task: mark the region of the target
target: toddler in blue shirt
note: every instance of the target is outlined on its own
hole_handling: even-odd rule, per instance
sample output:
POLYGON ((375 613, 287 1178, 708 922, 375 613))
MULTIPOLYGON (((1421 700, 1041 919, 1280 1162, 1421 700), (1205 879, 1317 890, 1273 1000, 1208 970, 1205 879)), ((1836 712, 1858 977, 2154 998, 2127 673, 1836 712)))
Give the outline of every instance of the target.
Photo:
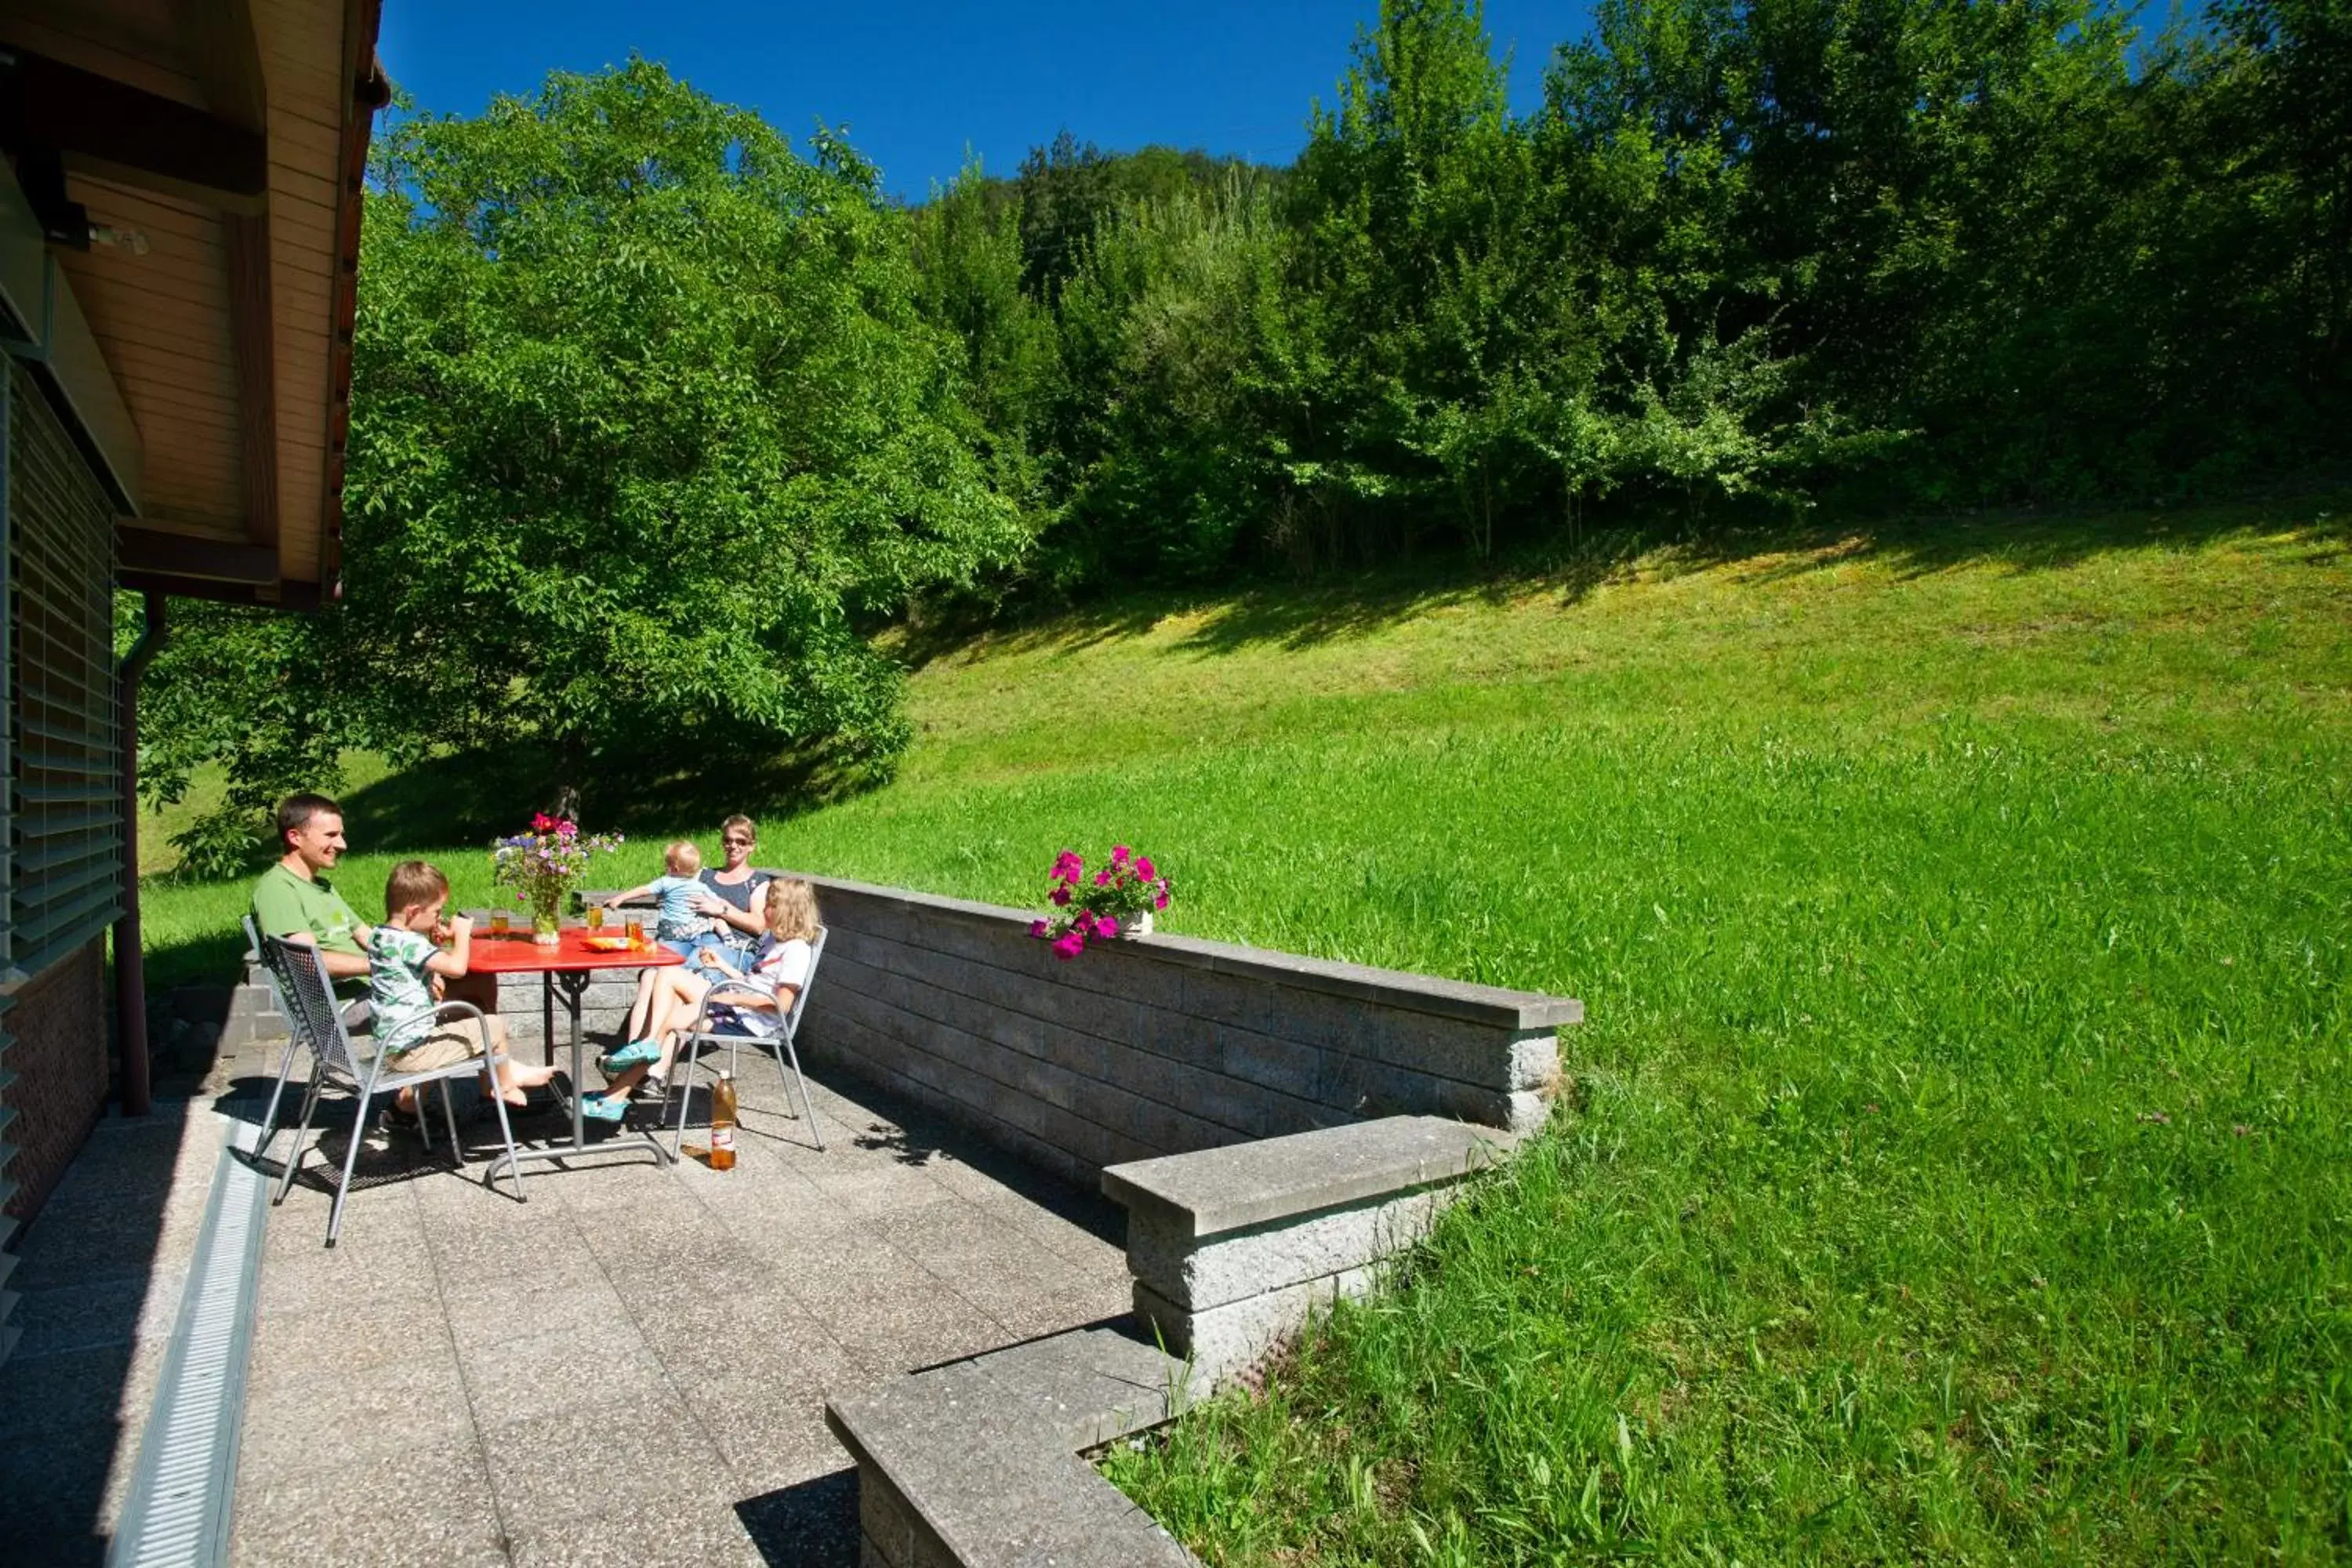
POLYGON ((667 874, 643 885, 616 894, 605 901, 611 909, 635 899, 650 896, 658 900, 656 938, 691 960, 701 938, 711 933, 719 923, 698 912, 696 906, 709 894, 698 878, 702 859, 698 847, 689 840, 677 840, 665 847, 664 859, 667 874))

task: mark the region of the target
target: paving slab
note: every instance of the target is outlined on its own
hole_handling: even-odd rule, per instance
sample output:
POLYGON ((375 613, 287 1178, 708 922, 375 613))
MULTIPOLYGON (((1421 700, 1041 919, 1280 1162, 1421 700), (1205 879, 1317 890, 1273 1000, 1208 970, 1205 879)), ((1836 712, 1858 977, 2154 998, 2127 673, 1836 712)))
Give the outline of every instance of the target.
MULTIPOLYGON (((810 1084, 824 1152, 785 1108, 775 1073, 748 1060, 740 1084, 747 1113, 735 1171, 612 1159, 529 1169, 523 1204, 401 1135, 362 1157, 378 1183, 349 1199, 341 1246, 322 1247, 330 1186, 307 1175, 269 1221, 234 1561, 256 1568, 347 1560, 432 1561, 582 1564, 855 1563, 857 1534, 848 1457, 824 1421, 825 1402, 913 1370, 1092 1321, 1128 1294, 1122 1215, 1098 1196, 1030 1173, 1005 1172, 993 1151, 862 1085, 810 1084), (410 1541, 331 1510, 318 1555, 289 1527, 322 1419, 289 1416, 289 1399, 332 1401, 343 1368, 361 1377, 367 1450, 471 1455, 473 1479, 454 1482, 445 1464, 374 1463, 366 1484, 374 1509, 445 1520, 410 1541)), ((485 1118, 463 1127, 473 1152, 485 1118)))
POLYGON ((0 1533, 0 1564, 29 1563, 49 1568, 101 1561, 136 1459, 138 1445, 180 1301, 222 1141, 221 1123, 207 1104, 163 1101, 145 1119, 105 1118, 16 1244, 19 1263, 8 1284, 24 1294, 12 1321, 24 1331, 0 1374, 0 1495, 10 1499, 11 1525, 0 1533))
MULTIPOLYGON (((847 1568, 857 1561, 856 1497, 850 1459, 824 1422, 824 1405, 898 1374, 1098 1320, 1127 1297, 1123 1213, 1095 1194, 1025 1167, 913 1105, 850 1080, 809 1084, 822 1152, 765 1064, 746 1059, 739 1083, 746 1110, 735 1171, 610 1157, 527 1169, 521 1204, 508 1181, 484 1183, 496 1122, 478 1106, 460 1109, 464 1167, 408 1134, 366 1130, 339 1247, 322 1246, 334 1177, 353 1134, 348 1111, 324 1105, 289 1197, 268 1216, 249 1363, 230 1551, 236 1565, 756 1564, 847 1568)), ((102 1563, 228 1127, 258 1115, 281 1046, 257 1040, 223 1054, 200 1098, 142 1122, 105 1122, 24 1239, 17 1322, 27 1330, 0 1384, 0 1478, 22 1517, 0 1540, 0 1564, 102 1563)), ((258 1165, 274 1175, 294 1151, 282 1130, 258 1165)), ((520 1121, 519 1136, 547 1136, 556 1118, 520 1121)))

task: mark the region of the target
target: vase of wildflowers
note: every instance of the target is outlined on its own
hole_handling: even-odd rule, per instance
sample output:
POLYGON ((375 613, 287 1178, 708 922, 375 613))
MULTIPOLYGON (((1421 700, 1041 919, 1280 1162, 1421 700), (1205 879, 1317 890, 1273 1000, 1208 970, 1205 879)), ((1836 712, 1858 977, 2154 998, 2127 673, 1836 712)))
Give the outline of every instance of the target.
POLYGON ((583 836, 572 820, 540 814, 534 816, 530 831, 497 840, 492 848, 494 884, 511 890, 517 903, 530 912, 534 942, 549 948, 559 944, 561 913, 567 897, 582 879, 593 854, 615 851, 624 841, 621 835, 583 836))
POLYGON ((1150 858, 1119 844, 1113 847, 1108 863, 1088 878, 1083 858, 1066 848, 1057 857, 1049 873, 1048 900, 1058 912, 1032 923, 1031 935, 1050 942, 1057 957, 1066 961, 1082 952, 1088 942, 1150 932, 1153 913, 1169 906, 1172 886, 1150 858))

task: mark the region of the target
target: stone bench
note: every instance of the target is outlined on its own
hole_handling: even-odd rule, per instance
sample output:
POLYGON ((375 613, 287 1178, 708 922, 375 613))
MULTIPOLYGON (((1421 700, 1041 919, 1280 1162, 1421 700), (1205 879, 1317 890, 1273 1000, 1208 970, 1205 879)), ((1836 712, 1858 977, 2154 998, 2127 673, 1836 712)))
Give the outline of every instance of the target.
POLYGON ((1106 1328, 1078 1329, 897 1379, 876 1390, 827 1402, 827 1423, 857 1465, 862 1568, 1199 1568, 1198 1561, 1079 1455, 1170 1419, 1183 1407, 1185 1366, 1147 1342, 1106 1328))
POLYGON ((1255 1363, 1339 1295, 1360 1296, 1370 1290, 1378 1261, 1420 1239, 1467 1174, 1497 1160, 1510 1141, 1495 1131, 1427 1116, 1394 1117, 1114 1166, 1102 1173, 1102 1191, 1129 1212, 1128 1251, 1138 1321, 1191 1362, 1195 1385, 1213 1389, 1255 1363))
POLYGON ((1129 1209, 1128 1252, 1139 1319, 1134 1331, 1084 1328, 900 1377, 875 1390, 828 1401, 827 1422, 857 1466, 863 1568, 1198 1568, 1198 1560, 1101 1476, 1081 1455, 1174 1418, 1191 1399, 1257 1359, 1338 1295, 1368 1290, 1378 1260, 1419 1237, 1468 1173, 1497 1159, 1509 1141, 1490 1130, 1419 1115, 1398 1117, 1113 1167, 1102 1173, 1103 1190, 1129 1209))

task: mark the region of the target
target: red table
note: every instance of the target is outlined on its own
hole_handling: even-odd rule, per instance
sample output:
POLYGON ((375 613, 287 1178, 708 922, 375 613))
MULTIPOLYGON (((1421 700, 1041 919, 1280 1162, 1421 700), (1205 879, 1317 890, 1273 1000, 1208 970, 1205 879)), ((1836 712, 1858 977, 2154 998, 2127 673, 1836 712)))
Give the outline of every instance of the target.
POLYGON ((470 946, 469 974, 541 973, 543 981, 543 1046, 549 1064, 553 1062, 553 1010, 557 994, 562 994, 570 1016, 572 1142, 517 1150, 516 1159, 561 1159, 589 1152, 625 1152, 640 1145, 652 1149, 660 1163, 670 1163, 672 1156, 651 1132, 624 1133, 592 1146, 586 1142, 582 1089, 583 1072, 582 998, 594 972, 677 966, 685 962, 676 952, 651 941, 644 949, 602 952, 585 945, 590 938, 620 936, 618 928, 593 933, 574 925, 562 928, 558 945, 545 948, 535 942, 526 919, 503 937, 488 933, 486 921, 478 920, 470 946))

